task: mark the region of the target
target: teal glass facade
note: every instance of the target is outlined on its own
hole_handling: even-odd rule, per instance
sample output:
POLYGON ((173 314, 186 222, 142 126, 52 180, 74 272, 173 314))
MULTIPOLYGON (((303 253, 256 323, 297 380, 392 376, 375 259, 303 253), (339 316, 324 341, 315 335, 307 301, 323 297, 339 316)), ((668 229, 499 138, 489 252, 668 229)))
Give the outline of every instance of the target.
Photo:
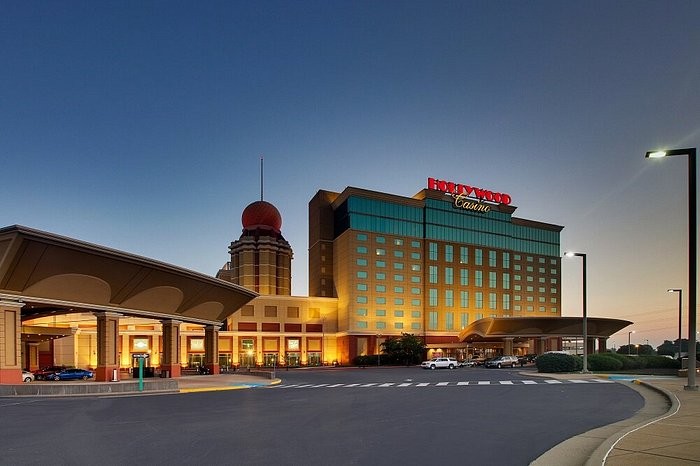
POLYGON ((441 200, 426 198, 423 202, 423 207, 413 206, 382 200, 351 196, 335 211, 335 236, 348 229, 455 243, 467 244, 524 253, 558 257, 560 253, 560 233, 557 229, 551 230, 512 223, 512 215, 492 209, 488 212, 481 213, 455 208, 450 199, 441 200))

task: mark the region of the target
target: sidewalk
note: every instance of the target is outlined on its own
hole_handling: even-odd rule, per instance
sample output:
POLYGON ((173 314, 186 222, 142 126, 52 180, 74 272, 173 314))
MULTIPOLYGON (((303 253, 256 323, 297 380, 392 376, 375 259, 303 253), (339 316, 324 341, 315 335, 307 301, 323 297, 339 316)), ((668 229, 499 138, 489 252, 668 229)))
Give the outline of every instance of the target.
POLYGON ((617 442, 612 445, 604 464, 613 466, 632 465, 642 466, 647 465, 700 465, 700 392, 683 390, 688 379, 680 378, 646 379, 638 382, 662 391, 671 399, 671 406, 667 414, 633 429, 617 442))
POLYGON ((677 377, 660 377, 627 375, 619 376, 599 374, 538 374, 546 377, 586 378, 603 377, 627 383, 644 397, 645 405, 634 417, 583 433, 556 446, 530 464, 536 466, 595 466, 599 465, 614 466, 652 466, 700 465, 700 392, 683 390, 688 379, 677 377))
POLYGON ((244 373, 235 373, 233 374, 203 375, 185 376, 177 378, 180 393, 186 393, 206 391, 213 391, 243 389, 259 386, 275 385, 281 383, 280 378, 265 377, 253 375, 248 375, 244 373))

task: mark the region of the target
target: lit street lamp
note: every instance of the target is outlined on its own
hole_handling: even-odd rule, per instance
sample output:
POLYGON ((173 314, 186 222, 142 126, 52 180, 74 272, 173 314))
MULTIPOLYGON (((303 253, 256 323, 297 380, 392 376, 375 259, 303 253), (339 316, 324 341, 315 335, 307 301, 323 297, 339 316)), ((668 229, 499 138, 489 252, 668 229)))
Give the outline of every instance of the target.
POLYGON ((662 158, 668 156, 684 155, 688 157, 688 191, 689 225, 688 229, 689 255, 689 327, 688 332, 689 336, 688 381, 685 390, 697 391, 696 378, 696 347, 697 337, 696 333, 697 321, 697 221, 696 160, 696 148, 688 148, 663 151, 651 151, 646 153, 645 158, 662 158))
POLYGON ((681 355, 682 347, 682 339, 681 341, 682 335, 682 289, 678 288, 673 288, 666 291, 670 293, 677 292, 679 293, 678 310, 679 315, 678 326, 678 358, 680 362, 682 359, 681 355))
POLYGON ((583 315, 582 323, 583 343, 583 368, 582 373, 588 373, 588 341, 587 318, 587 298, 586 265, 586 254, 577 252, 565 252, 565 257, 576 257, 574 256, 582 257, 583 275, 583 315))

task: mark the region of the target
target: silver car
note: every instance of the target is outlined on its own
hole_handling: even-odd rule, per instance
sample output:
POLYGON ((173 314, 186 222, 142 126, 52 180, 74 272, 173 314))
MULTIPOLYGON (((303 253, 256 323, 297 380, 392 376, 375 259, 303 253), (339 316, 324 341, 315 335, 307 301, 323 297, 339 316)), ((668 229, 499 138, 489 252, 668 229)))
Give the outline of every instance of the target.
POLYGON ((450 357, 440 357, 438 358, 434 358, 430 360, 422 362, 421 367, 425 369, 429 369, 433 370, 439 368, 444 368, 453 369, 459 367, 459 363, 456 358, 450 357))
POLYGON ((518 363, 518 358, 515 356, 501 356, 486 361, 484 365, 486 368, 493 367, 499 368, 504 367, 515 367, 518 363))

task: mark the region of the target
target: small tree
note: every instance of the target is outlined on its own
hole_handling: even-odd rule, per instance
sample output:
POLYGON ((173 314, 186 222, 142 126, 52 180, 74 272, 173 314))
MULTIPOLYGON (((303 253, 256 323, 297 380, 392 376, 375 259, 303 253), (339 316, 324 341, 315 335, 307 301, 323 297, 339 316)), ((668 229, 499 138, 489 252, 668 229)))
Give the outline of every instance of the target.
POLYGON ((426 347, 422 339, 412 334, 402 333, 402 336, 397 338, 391 338, 382 343, 382 353, 387 355, 389 360, 408 365, 419 363, 426 351, 426 347))

